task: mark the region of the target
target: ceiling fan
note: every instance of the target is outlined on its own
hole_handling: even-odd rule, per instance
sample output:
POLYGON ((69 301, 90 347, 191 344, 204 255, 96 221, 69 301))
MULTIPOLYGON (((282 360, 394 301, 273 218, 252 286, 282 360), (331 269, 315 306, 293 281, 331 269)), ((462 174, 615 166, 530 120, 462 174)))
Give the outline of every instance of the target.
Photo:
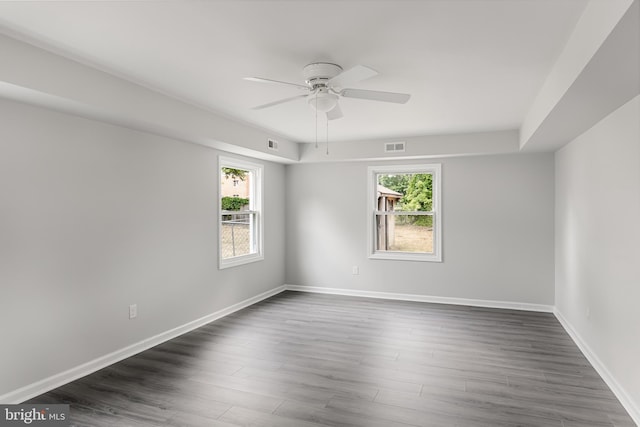
POLYGON ((344 71, 342 67, 336 64, 323 62, 316 62, 307 65, 302 69, 306 85, 256 77, 247 77, 246 80, 272 84, 292 86, 304 91, 305 93, 254 107, 257 110, 266 108, 303 98, 307 98, 309 105, 317 112, 325 113, 327 121, 343 117, 338 101, 340 97, 361 99, 404 104, 410 99, 409 94, 347 88, 351 85, 372 77, 378 74, 375 70, 365 66, 359 65, 344 71))

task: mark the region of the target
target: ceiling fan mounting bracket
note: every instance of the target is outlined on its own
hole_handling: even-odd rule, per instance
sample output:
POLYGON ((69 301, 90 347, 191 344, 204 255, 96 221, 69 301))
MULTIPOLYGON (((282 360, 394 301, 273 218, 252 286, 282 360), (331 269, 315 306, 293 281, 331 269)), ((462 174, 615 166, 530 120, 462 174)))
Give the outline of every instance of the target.
POLYGON ((310 85, 314 90, 317 87, 325 87, 328 80, 340 74, 344 70, 339 65, 331 63, 320 62, 317 62, 306 65, 303 70, 303 73, 306 83, 310 85))

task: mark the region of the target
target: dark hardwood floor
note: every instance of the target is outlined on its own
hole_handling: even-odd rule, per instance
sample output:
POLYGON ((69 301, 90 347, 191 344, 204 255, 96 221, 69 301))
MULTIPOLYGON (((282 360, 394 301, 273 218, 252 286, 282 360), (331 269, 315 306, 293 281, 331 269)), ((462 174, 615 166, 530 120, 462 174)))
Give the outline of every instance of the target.
POLYGON ((364 426, 368 427, 421 426, 471 426, 630 427, 636 425, 552 314, 290 292, 285 292, 88 376, 33 399, 29 403, 70 403, 73 426, 257 426, 261 427, 364 426))

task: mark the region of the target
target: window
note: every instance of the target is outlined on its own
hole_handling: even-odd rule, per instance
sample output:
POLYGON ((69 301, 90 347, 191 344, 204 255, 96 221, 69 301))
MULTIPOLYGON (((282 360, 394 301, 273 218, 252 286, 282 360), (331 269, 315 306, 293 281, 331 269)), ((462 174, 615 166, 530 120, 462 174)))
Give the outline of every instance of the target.
POLYGON ((369 182, 368 191, 369 259, 383 259, 442 262, 441 223, 441 164, 429 164, 424 165, 373 166, 368 169, 369 182))
POLYGON ((262 175, 263 169, 261 165, 230 158, 220 157, 219 162, 220 185, 219 190, 220 201, 219 210, 219 268, 225 268, 240 265, 263 259, 262 240, 262 175))

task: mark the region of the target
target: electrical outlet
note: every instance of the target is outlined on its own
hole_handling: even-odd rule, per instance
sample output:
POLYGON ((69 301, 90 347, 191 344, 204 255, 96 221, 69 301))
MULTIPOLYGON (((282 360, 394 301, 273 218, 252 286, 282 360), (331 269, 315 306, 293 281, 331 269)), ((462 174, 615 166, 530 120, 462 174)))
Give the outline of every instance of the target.
POLYGON ((359 275, 359 267, 357 266, 353 266, 352 269, 352 274, 355 275, 359 275))
POLYGON ((131 304, 129 307, 129 319, 133 319, 137 317, 137 304, 131 304))
POLYGON ((586 318, 589 319, 590 319, 590 308, 587 308, 585 312, 586 318))

